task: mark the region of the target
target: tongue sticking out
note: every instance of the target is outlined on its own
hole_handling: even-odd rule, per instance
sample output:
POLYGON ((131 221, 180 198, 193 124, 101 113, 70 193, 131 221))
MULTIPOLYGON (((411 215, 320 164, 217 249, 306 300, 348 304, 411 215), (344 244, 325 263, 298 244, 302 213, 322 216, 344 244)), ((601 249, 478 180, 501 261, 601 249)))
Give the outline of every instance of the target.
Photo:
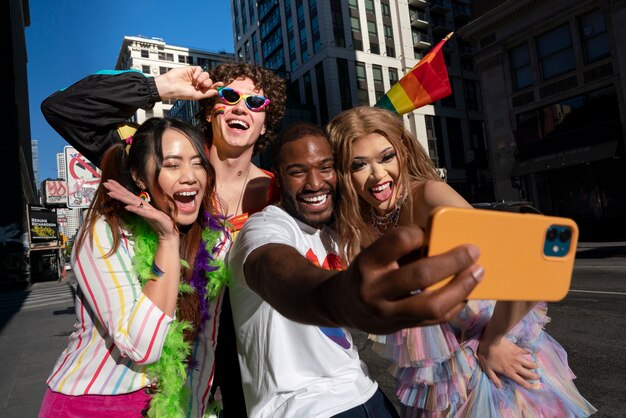
POLYGON ((188 210, 193 210, 195 207, 195 195, 189 195, 175 194, 174 199, 179 209, 188 210))
POLYGON ((387 200, 391 197, 393 190, 390 184, 388 187, 386 187, 379 191, 377 191, 372 188, 370 188, 370 192, 375 199, 379 201, 383 202, 387 200))

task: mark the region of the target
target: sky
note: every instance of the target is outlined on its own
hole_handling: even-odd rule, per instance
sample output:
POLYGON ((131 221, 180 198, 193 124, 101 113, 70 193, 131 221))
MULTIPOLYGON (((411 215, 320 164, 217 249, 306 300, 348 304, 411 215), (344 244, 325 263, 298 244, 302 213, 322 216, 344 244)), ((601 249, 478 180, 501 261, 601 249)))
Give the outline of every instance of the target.
POLYGON ((31 129, 31 138, 38 141, 39 151, 39 180, 57 177, 56 156, 68 144, 48 125, 40 111, 40 104, 47 96, 97 71, 114 68, 124 37, 139 35, 162 38, 167 44, 216 52, 222 51, 233 52, 232 21, 230 11, 230 2, 225 0, 63 0, 29 0, 30 12, 30 26, 26 28, 28 86, 31 129))

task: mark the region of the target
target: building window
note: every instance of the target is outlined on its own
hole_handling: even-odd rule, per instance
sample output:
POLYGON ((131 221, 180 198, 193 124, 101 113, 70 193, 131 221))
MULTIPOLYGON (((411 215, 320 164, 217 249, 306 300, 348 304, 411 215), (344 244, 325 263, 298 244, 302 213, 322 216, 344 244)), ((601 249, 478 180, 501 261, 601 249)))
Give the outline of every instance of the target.
POLYGON ((461 120, 458 118, 446 117, 447 136, 449 140, 448 144, 450 152, 450 160, 451 168, 465 168, 465 153, 462 138, 461 120))
POLYGON ((144 58, 149 58, 149 50, 146 49, 142 49, 141 52, 141 57, 144 58))
POLYGON ((178 61, 179 63, 190 64, 192 63, 192 58, 191 56, 179 55, 178 56, 178 61))
POLYGON ((377 102, 384 96, 385 92, 383 80, 383 73, 381 65, 372 64, 372 70, 374 83, 375 97, 375 101, 377 102))
POLYGON ((385 1, 381 1, 381 11, 383 16, 385 17, 389 17, 391 16, 389 3, 388 3, 385 1))
POLYGON ((324 73, 323 62, 319 62, 315 67, 316 81, 317 85, 318 105, 319 110, 320 114, 320 124, 325 125, 328 121, 328 108, 326 99, 327 97, 325 85, 325 77, 324 73))
POLYGON ((435 121, 439 121, 438 117, 429 115, 425 115, 424 117, 427 137, 428 151, 431 159, 436 167, 441 167, 441 160, 443 160, 444 153, 441 142, 437 140, 436 128, 435 121))
POLYGON ((353 49, 356 50, 363 51, 363 43, 361 37, 361 30, 360 23, 358 17, 351 16, 350 19, 351 26, 352 36, 353 49))
POLYGON ((608 37, 604 15, 601 11, 597 10, 581 17, 580 22, 581 33, 586 63, 591 63, 597 61, 610 55, 610 50, 608 37))
POLYGON ((166 73, 172 68, 160 66, 159 69, 159 74, 161 74, 161 75, 166 73))
POLYGON ((395 68, 391 67, 390 66, 388 70, 389 76, 390 87, 394 85, 398 82, 399 78, 398 77, 398 70, 395 68))
POLYGON ((533 84, 532 68, 530 60, 528 46, 525 42, 509 51, 511 70, 513 76, 514 86, 516 90, 522 89, 533 84))
POLYGON ((575 68, 575 61, 569 24, 566 24, 536 38, 538 55, 540 60, 543 79, 546 80, 571 70, 575 68))
POLYGON ((250 19, 250 21, 254 21, 255 19, 255 11, 257 4, 255 0, 248 0, 248 12, 250 19))
POLYGON ((392 26, 387 24, 384 24, 383 26, 384 30, 384 34, 385 40, 393 40, 393 35, 392 26))
POLYGON ((150 74, 151 73, 150 71, 151 69, 149 65, 142 65, 142 73, 146 74, 150 74))
MULTIPOLYGON (((211 61, 206 58, 201 57, 197 57, 197 65, 201 67, 206 70, 209 69, 210 62, 211 61)), ((241 50, 240 53, 241 55, 241 50)))
POLYGON ((341 1, 339 0, 331 0, 331 10, 332 16, 333 30, 334 42, 336 46, 341 47, 345 47, 345 41, 343 19, 341 1))
POLYGON ((608 140, 621 138, 618 99, 613 87, 566 99, 534 110, 517 115, 517 128, 514 133, 521 159, 528 157, 528 145, 544 143, 549 140, 556 141, 561 145, 560 149, 608 140))
POLYGON ((353 32, 360 32, 360 22, 358 17, 352 16, 350 18, 351 28, 353 32))
POLYGON ((171 53, 159 52, 158 55, 158 59, 161 61, 165 61, 174 62, 174 55, 171 53))
POLYGON ((341 109, 344 110, 348 109, 352 107, 352 102, 351 93, 349 72, 348 61, 342 58, 337 58, 337 69, 339 85, 340 95, 341 109))
POLYGON ((364 62, 360 62, 356 61, 355 64, 355 69, 357 81, 357 99, 359 105, 369 105, 369 99, 365 66, 364 62))
POLYGON ((358 5, 357 0, 348 0, 349 9, 350 8, 358 10, 358 5))
POLYGON ((365 9, 367 13, 375 14, 374 4, 374 1, 372 0, 365 0, 365 9))
POLYGON ((463 80, 464 88, 465 104, 469 110, 478 110, 478 102, 479 104, 478 95, 478 90, 476 82, 472 80, 463 80))
POLYGON ((370 36, 371 37, 377 37, 377 29, 376 22, 367 20, 368 32, 370 36))

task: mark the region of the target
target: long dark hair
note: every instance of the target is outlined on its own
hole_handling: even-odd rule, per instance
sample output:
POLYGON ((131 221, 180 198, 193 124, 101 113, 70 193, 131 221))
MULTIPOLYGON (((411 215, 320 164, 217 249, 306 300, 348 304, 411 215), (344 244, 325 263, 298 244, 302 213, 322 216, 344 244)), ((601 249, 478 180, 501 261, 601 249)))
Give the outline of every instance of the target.
MULTIPOLYGON (((83 225, 76 240, 75 251, 79 251, 87 238, 92 240, 94 226, 101 216, 109 224, 113 240, 112 249, 103 257, 110 257, 119 247, 122 236, 122 227, 131 215, 124 208, 125 204, 108 196, 107 191, 102 184, 109 180, 115 180, 130 191, 137 194, 141 191, 132 174, 146 185, 151 184, 156 190, 147 190, 151 195, 159 194, 167 199, 171 200, 160 188, 158 180, 163 161, 162 138, 166 130, 173 129, 184 135, 189 141, 199 156, 207 176, 206 190, 201 202, 200 215, 205 210, 214 213, 211 198, 215 185, 215 174, 203 146, 203 138, 200 132, 181 120, 170 118, 150 118, 143 123, 133 135, 132 144, 127 150, 127 144, 121 141, 108 149, 101 160, 101 183, 97 189, 83 225), (155 164, 154 179, 147 178, 148 168, 151 163, 155 164)), ((201 240, 202 226, 200 217, 181 234, 180 256, 192 267, 201 240)), ((199 303, 196 295, 192 293, 179 294, 177 317, 191 322, 196 330, 200 321, 199 303)), ((190 282, 192 270, 187 270, 183 275, 183 281, 190 282)), ((167 214, 174 220, 176 216, 176 206, 172 200, 172 212, 167 214)), ((196 331, 188 333, 188 338, 193 338, 196 331)))

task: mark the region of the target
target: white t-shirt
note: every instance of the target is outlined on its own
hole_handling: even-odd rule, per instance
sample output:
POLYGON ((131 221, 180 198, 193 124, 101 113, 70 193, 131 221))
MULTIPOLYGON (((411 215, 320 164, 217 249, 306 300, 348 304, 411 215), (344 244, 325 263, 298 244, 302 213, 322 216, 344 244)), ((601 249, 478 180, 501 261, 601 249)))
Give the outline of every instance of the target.
POLYGON ((369 378, 365 364, 361 362, 349 332, 341 328, 328 328, 300 324, 284 317, 247 286, 243 273, 243 265, 248 255, 257 248, 270 243, 286 244, 296 249, 309 260, 325 268, 336 269, 340 267, 336 234, 332 229, 326 228, 319 230, 298 221, 276 206, 269 206, 261 212, 251 216, 237 238, 229 254, 229 267, 233 280, 230 293, 245 400, 250 418, 263 417, 329 417, 364 403, 377 391, 377 384, 369 378))

